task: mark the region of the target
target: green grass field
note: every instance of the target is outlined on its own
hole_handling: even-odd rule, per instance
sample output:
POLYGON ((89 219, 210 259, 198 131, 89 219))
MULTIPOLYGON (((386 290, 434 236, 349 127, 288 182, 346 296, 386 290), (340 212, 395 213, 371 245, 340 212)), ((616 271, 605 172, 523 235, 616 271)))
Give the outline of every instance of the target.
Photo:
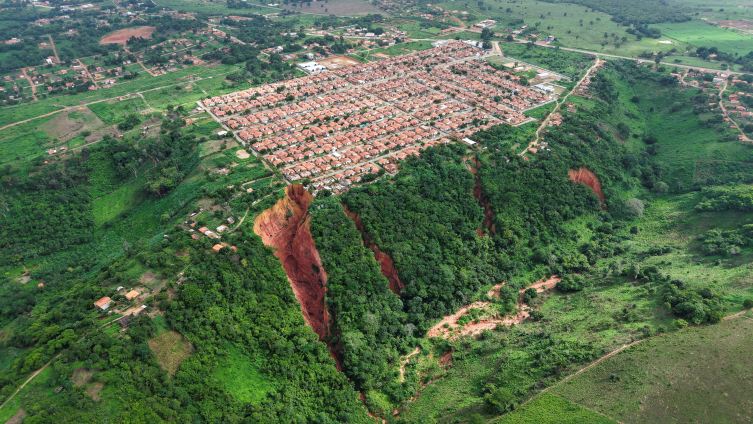
POLYGON ((698 47, 716 47, 720 50, 727 53, 734 54, 745 55, 753 50, 753 36, 740 34, 734 31, 707 24, 697 20, 680 23, 665 23, 653 25, 660 29, 663 34, 672 39, 698 47))
POLYGON ((227 355, 221 360, 216 369, 214 374, 216 378, 222 381, 227 390, 235 396, 237 400, 245 404, 249 404, 254 405, 263 399, 266 393, 275 388, 275 383, 267 378, 261 373, 260 368, 261 364, 259 360, 255 361, 244 354, 235 346, 227 345, 227 355))
POLYGON ((740 317, 722 323, 664 335, 639 344, 603 362, 586 372, 551 390, 556 395, 629 423, 686 422, 711 423, 748 421, 752 418, 750 395, 753 385, 749 370, 753 364, 749 354, 753 325, 750 318, 740 317))
POLYGON ((571 402, 558 396, 547 393, 530 402, 520 409, 513 412, 498 419, 490 421, 490 423, 501 424, 578 424, 582 423, 599 424, 612 424, 617 422, 571 402))

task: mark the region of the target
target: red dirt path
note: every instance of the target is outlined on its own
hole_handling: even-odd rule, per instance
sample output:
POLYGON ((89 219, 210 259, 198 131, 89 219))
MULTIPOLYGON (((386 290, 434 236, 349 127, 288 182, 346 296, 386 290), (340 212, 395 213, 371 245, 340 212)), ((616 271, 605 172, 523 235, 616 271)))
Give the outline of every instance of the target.
POLYGON ((105 44, 119 44, 126 45, 127 40, 133 36, 147 39, 151 38, 152 33, 156 31, 156 27, 150 26, 144 26, 136 28, 127 28, 119 30, 105 36, 103 36, 99 43, 100 45, 105 44))
POLYGON ((590 187, 599 198, 601 202, 601 206, 605 211, 606 207, 604 203, 605 199, 598 177, 592 172, 586 168, 581 167, 577 171, 570 169, 568 173, 570 179, 577 183, 582 183, 590 187))

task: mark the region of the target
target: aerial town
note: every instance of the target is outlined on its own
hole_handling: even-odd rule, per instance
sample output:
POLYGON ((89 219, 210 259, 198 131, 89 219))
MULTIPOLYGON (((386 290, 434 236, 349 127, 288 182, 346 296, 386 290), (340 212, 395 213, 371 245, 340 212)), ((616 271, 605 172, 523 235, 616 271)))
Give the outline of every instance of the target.
POLYGON ((234 131, 241 141, 272 165, 278 167, 290 182, 308 178, 315 189, 326 187, 336 193, 346 190, 351 184, 360 182, 365 175, 397 171, 396 163, 411 155, 420 155, 421 148, 454 141, 476 144, 471 137, 476 132, 497 124, 521 125, 533 119, 523 115, 525 111, 554 100, 557 95, 542 84, 530 87, 519 84, 520 76, 494 67, 486 61, 485 52, 471 43, 456 41, 440 41, 433 48, 372 63, 336 67, 332 70, 315 62, 301 63, 308 76, 207 99, 200 102, 229 130, 234 131))

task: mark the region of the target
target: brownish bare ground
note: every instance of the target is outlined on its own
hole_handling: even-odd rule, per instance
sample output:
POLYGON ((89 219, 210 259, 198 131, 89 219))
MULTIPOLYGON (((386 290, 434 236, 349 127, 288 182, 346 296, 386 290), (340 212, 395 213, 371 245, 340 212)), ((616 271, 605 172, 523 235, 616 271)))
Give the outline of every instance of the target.
MULTIPOLYGON (((474 175, 475 185, 472 193, 479 203, 479 205, 483 208, 484 218, 482 226, 488 230, 493 234, 496 234, 496 229, 493 223, 493 212, 491 209, 489 200, 484 198, 482 194, 481 183, 480 179, 478 176, 478 166, 480 165, 476 158, 466 158, 471 160, 472 164, 466 164, 467 169, 474 175)), ((482 229, 478 227, 477 233, 480 238, 483 234, 482 229)))
POLYGON ((334 70, 345 67, 358 65, 362 63, 348 56, 340 56, 324 59, 318 60, 316 61, 330 70, 334 70))
POLYGON ((71 378, 72 383, 78 387, 82 386, 86 384, 90 381, 93 372, 89 370, 85 367, 80 367, 75 370, 71 378))
POLYGON ((16 414, 13 415, 9 420, 4 423, 6 424, 21 424, 27 416, 28 414, 22 409, 24 408, 19 408, 16 414))
POLYGON ((381 273, 388 279, 390 290, 399 296, 405 285, 399 280, 398 273, 390 256, 385 253, 380 251, 379 247, 375 244, 373 242, 368 234, 364 229, 360 215, 349 210, 348 210, 347 206, 343 205, 344 211, 354 222, 357 228, 362 234, 364 240, 361 242, 375 253, 375 258, 380 264, 381 273))
MULTIPOLYGON (((491 304, 490 302, 477 301, 460 309, 455 313, 445 317, 437 324, 432 327, 427 334, 428 337, 434 337, 453 338, 464 335, 478 336, 483 330, 489 330, 493 329, 498 325, 502 325, 509 326, 521 323, 530 316, 530 310, 529 306, 519 300, 518 305, 518 313, 511 317, 503 317, 489 316, 481 320, 477 323, 471 322, 461 329, 456 321, 469 310, 474 308, 481 309, 491 304), (448 328, 443 327, 446 324, 450 324, 448 328)), ((540 293, 554 288, 561 278, 553 276, 547 280, 537 283, 526 288, 520 291, 521 296, 527 288, 534 288, 540 293)), ((502 285, 501 284, 493 287, 487 294, 491 297, 499 295, 499 291, 502 285)))
POLYGON ((104 386, 104 385, 105 384, 100 382, 92 385, 87 388, 86 388, 85 392, 95 401, 99 401, 100 399, 99 393, 100 393, 104 386))
POLYGON ((308 206, 314 197, 299 184, 295 184, 286 188, 286 196, 279 200, 277 204, 261 213, 254 222, 254 232, 260 236, 265 244, 278 249, 275 253, 282 263, 296 297, 302 308, 303 315, 308 325, 322 338, 328 334, 328 314, 324 305, 325 286, 327 277, 309 229, 310 217, 307 213, 308 206))
POLYGON ((600 182, 597 176, 592 172, 586 168, 581 167, 577 171, 573 170, 574 169, 569 170, 569 178, 577 183, 582 183, 590 187, 599 198, 602 204, 602 209, 606 209, 605 204, 604 206, 605 198, 601 188, 600 182))
POLYGON ((141 26, 143 27, 121 29, 103 37, 98 44, 121 44, 125 46, 128 39, 132 37, 139 37, 147 39, 151 38, 152 33, 156 31, 156 27, 150 26, 141 26))

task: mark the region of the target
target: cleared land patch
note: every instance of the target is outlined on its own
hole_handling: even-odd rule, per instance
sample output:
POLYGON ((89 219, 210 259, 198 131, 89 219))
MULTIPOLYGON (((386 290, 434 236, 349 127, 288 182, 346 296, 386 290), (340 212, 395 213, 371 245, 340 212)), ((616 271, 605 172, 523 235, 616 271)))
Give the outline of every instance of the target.
POLYGON ((753 332, 753 323, 748 317, 739 317, 721 323, 669 334, 643 342, 601 363, 564 384, 551 390, 555 394, 625 422, 634 423, 679 422, 747 422, 753 418, 753 402, 750 397, 753 381, 750 371, 753 366, 753 359, 749 354, 753 332))
POLYGON ((362 63, 348 56, 340 56, 319 60, 316 61, 327 68, 327 69, 332 70, 350 66, 358 65, 362 63))
POLYGON ((125 45, 128 39, 132 37, 151 38, 152 33, 156 31, 156 27, 150 26, 141 26, 143 27, 131 28, 127 28, 119 30, 102 37, 99 44, 120 44, 125 45))
POLYGON ((178 369, 181 363, 190 356, 193 349, 191 343, 184 339, 180 334, 175 331, 168 331, 148 341, 149 346, 150 346, 162 367, 167 370, 169 375, 173 375, 178 369))

